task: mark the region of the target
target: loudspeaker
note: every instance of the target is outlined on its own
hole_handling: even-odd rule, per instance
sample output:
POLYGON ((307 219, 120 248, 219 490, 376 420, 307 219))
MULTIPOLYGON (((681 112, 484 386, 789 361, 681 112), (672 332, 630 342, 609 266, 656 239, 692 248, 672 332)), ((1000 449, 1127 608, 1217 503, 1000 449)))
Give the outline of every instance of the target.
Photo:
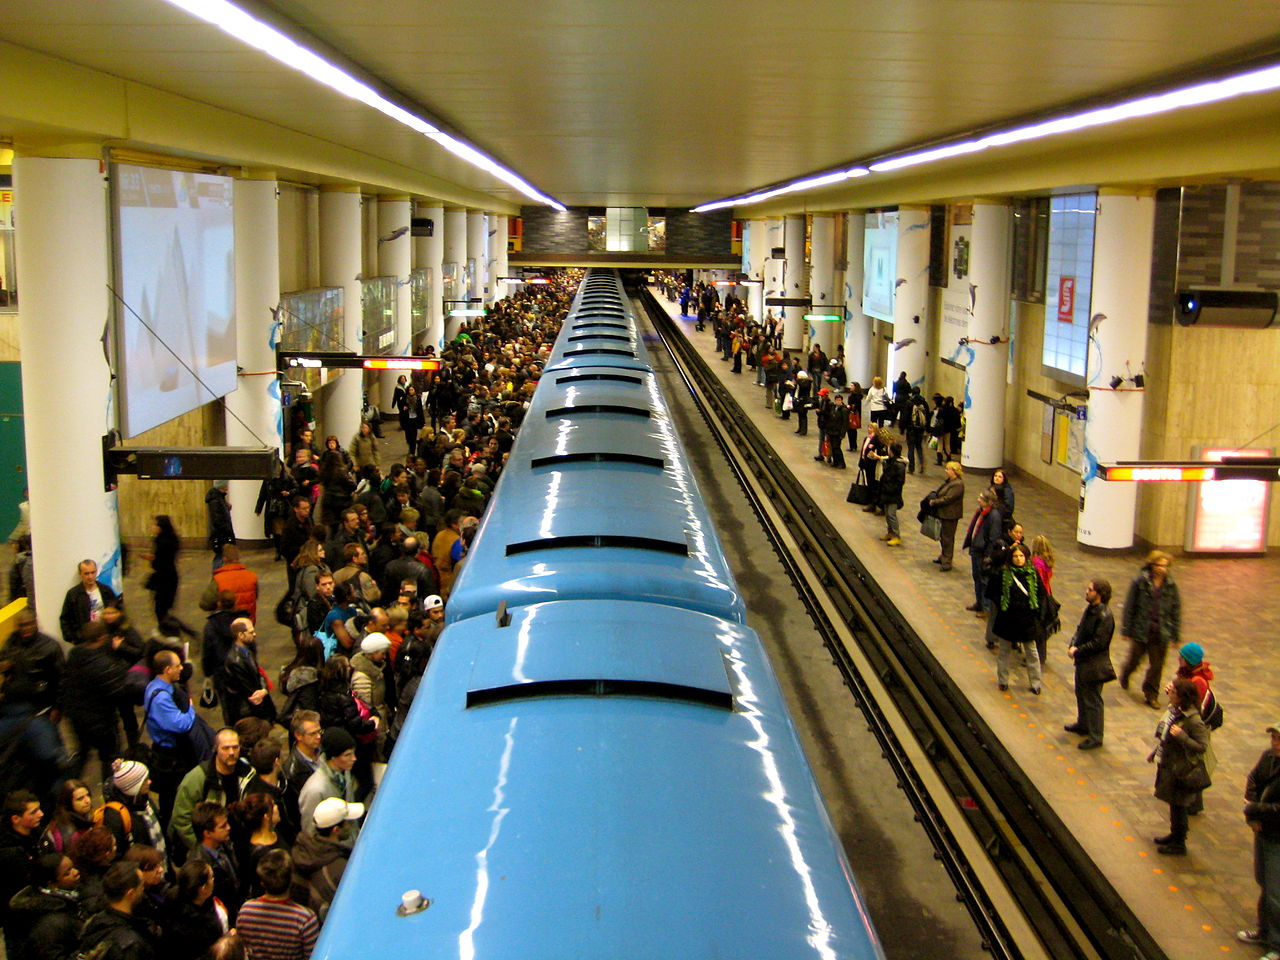
POLYGON ((1274 324, 1280 304, 1280 294, 1274 291, 1200 288, 1178 292, 1175 318, 1180 325, 1187 326, 1195 325, 1262 329, 1274 324))

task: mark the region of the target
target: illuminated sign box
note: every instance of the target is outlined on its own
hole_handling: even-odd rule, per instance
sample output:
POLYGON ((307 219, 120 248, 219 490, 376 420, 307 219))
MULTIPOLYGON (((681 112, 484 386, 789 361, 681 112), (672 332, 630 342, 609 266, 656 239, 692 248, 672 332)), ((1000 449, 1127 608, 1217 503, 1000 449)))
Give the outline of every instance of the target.
MULTIPOLYGON (((1188 496, 1184 549, 1189 552, 1231 554, 1265 554, 1271 485, 1264 480, 1241 479, 1217 479, 1212 482, 1197 483, 1188 496)), ((1203 462, 1220 462, 1225 458, 1270 458, 1275 454, 1272 448, 1225 449, 1221 448, 1195 447, 1192 456, 1203 462)))

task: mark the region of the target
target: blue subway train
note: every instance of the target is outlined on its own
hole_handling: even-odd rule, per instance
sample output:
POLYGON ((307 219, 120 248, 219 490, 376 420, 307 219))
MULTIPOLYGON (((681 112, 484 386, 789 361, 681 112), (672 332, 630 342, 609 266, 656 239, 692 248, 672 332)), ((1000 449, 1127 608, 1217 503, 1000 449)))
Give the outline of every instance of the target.
POLYGON ((591 272, 576 295, 471 552, 449 598, 448 619, 313 955, 321 960, 439 958, 470 960, 684 960, 691 958, 866 960, 884 955, 820 797, 760 639, 745 623, 745 608, 675 432, 622 284, 614 273, 591 272))

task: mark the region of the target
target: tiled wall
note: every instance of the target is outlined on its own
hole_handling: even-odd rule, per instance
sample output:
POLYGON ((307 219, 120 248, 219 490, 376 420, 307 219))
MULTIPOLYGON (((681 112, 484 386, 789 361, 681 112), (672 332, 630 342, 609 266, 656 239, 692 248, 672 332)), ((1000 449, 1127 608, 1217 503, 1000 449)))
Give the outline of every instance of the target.
MULTIPOLYGON (((1280 182, 1249 182, 1241 186, 1236 252, 1236 285, 1266 289, 1280 289, 1280 182)), ((1222 184, 1183 189, 1178 286, 1220 286, 1222 239, 1225 214, 1226 187, 1222 184)))
MULTIPOLYGON (((673 258, 686 257, 734 259, 731 249, 731 212, 721 211, 705 214, 694 214, 685 210, 667 210, 666 256, 673 258)), ((521 214, 523 221, 523 235, 522 254, 553 254, 584 255, 589 254, 587 240, 587 209, 572 208, 562 213, 547 207, 523 207, 521 214)))

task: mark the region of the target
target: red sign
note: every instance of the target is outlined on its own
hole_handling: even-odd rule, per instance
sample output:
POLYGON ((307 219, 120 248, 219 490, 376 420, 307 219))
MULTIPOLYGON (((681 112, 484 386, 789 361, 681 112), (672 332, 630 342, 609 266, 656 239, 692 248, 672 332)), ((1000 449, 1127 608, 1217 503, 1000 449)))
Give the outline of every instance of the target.
POLYGON ((1059 284, 1058 309, 1058 321, 1068 323, 1073 322, 1075 309, 1075 277, 1061 276, 1059 284))

